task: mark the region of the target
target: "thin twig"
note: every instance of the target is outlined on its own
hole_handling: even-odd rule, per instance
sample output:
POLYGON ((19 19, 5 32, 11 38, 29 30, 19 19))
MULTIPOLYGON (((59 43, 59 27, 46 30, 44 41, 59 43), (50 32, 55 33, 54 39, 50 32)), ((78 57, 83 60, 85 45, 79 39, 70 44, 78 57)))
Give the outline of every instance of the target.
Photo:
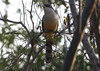
POLYGON ((38 14, 36 9, 34 4, 34 7, 36 14, 41 21, 42 21, 38 14))
POLYGON ((19 22, 14 21, 6 19, 0 18, 0 20, 9 22, 17 24, 21 24, 27 32, 30 38, 31 40, 32 38, 32 37, 28 29, 27 28, 21 21, 19 22))
POLYGON ((23 0, 22 0, 23 10, 23 21, 25 25, 25 9, 23 0))
POLYGON ((31 49, 28 55, 27 56, 27 60, 26 64, 24 68, 24 71, 27 71, 30 64, 30 58, 33 52, 34 48, 33 49, 34 45, 34 23, 32 19, 32 14, 33 2, 35 0, 32 0, 31 8, 29 12, 30 13, 30 17, 33 27, 33 39, 31 41, 31 49))
POLYGON ((36 58, 37 56, 42 50, 45 46, 46 45, 42 46, 41 46, 40 50, 34 55, 32 61, 30 63, 29 70, 27 71, 31 71, 30 70, 32 67, 33 62, 36 58))
POLYGON ((8 71, 12 65, 16 65, 16 63, 20 57, 21 57, 23 52, 25 52, 24 49, 28 47, 31 42, 31 40, 29 40, 29 41, 21 51, 17 58, 15 59, 14 60, 15 56, 13 59, 14 61, 11 63, 9 65, 6 69, 6 71, 8 71))
POLYGON ((62 33, 67 29, 73 25, 73 23, 71 24, 70 25, 66 27, 55 36, 56 37, 60 35, 62 33))

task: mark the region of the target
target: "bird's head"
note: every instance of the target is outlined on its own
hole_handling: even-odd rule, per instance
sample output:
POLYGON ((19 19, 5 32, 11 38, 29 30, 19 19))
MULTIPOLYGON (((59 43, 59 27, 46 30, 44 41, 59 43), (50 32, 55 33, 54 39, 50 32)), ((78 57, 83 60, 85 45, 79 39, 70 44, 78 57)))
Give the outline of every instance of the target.
POLYGON ((51 13, 55 11, 54 10, 53 7, 49 4, 44 4, 43 7, 45 14, 51 13))

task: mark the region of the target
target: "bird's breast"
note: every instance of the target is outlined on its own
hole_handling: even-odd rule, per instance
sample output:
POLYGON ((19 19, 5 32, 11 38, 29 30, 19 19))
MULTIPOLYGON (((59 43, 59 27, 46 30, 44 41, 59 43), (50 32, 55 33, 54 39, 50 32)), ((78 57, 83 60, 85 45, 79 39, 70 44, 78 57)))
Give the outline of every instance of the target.
POLYGON ((46 20, 43 21, 44 29, 45 30, 49 30, 56 31, 58 26, 58 17, 56 16, 45 16, 44 19, 46 20))

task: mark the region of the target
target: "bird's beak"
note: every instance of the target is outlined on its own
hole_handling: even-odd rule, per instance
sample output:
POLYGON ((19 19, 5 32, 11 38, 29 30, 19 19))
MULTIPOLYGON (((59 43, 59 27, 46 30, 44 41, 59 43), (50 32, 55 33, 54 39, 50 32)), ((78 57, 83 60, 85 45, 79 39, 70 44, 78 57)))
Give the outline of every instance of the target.
POLYGON ((43 8, 45 8, 47 7, 43 5, 43 8))

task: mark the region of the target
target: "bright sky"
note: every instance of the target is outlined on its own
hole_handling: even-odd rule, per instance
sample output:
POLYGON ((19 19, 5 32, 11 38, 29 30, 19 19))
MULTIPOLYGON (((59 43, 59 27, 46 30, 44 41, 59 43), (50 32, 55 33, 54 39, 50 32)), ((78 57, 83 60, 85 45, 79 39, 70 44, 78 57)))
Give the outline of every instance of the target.
MULTIPOLYGON (((0 15, 2 14, 3 15, 5 14, 5 10, 7 10, 8 11, 8 19, 13 20, 13 21, 20 21, 20 14, 17 13, 17 11, 20 8, 22 13, 23 12, 22 0, 9 0, 10 3, 10 5, 7 6, 2 2, 2 0, 0 0, 0 12, 2 13, 0 15)), ((23 0, 24 1, 24 5, 25 5, 25 10, 30 10, 31 0, 29 0, 27 1, 27 0, 23 0)), ((60 17, 67 16, 64 14, 64 9, 66 8, 64 6, 62 6, 58 9, 59 10, 58 13, 59 13, 60 17), (63 10, 62 10, 63 9, 63 10)), ((36 8, 38 15, 40 16, 41 20, 43 15, 43 10, 40 10, 39 8, 36 8)), ((34 23, 37 23, 38 18, 37 16, 36 13, 33 14, 33 21, 34 21, 34 23)), ((29 13, 26 11, 27 15, 29 16, 29 13)), ((34 11, 34 6, 33 6, 33 11, 34 11)), ((1 17, 1 16, 0 16, 1 17)))
MULTIPOLYGON (((6 6, 2 1, 3 0, 0 0, 0 18, 2 14, 3 16, 5 14, 5 10, 7 10, 8 14, 8 19, 11 20, 16 21, 20 21, 20 15, 21 17, 21 20, 23 20, 23 14, 22 17, 21 14, 17 13, 17 11, 20 7, 22 13, 23 13, 23 9, 22 0, 13 0, 9 0, 10 4, 6 6)), ((29 26, 31 26, 27 28, 30 29, 32 28, 31 24, 32 24, 29 18, 30 18, 29 15, 29 14, 26 10, 30 10, 31 2, 33 0, 23 0, 24 2, 26 15, 27 15, 28 23, 29 26)), ((64 18, 63 17, 68 15, 66 14, 64 14, 64 11, 65 7, 63 5, 58 8, 60 9, 57 9, 58 13, 60 16, 60 21, 62 22, 59 22, 59 26, 63 28, 64 26, 65 28, 65 25, 61 25, 64 18)), ((37 27, 39 23, 39 19, 36 14, 36 13, 33 13, 33 20, 35 24, 36 27, 35 28, 37 27)), ((42 19, 43 13, 44 15, 43 8, 42 10, 38 8, 35 6, 37 13, 41 19, 42 19)), ((18 27, 14 26, 11 28, 15 29, 18 27)), ((36 11, 34 9, 34 5, 33 7, 33 11, 36 11)), ((13 24, 11 23, 10 23, 8 24, 13 24)), ((62 43, 64 43, 63 41, 62 43)))

